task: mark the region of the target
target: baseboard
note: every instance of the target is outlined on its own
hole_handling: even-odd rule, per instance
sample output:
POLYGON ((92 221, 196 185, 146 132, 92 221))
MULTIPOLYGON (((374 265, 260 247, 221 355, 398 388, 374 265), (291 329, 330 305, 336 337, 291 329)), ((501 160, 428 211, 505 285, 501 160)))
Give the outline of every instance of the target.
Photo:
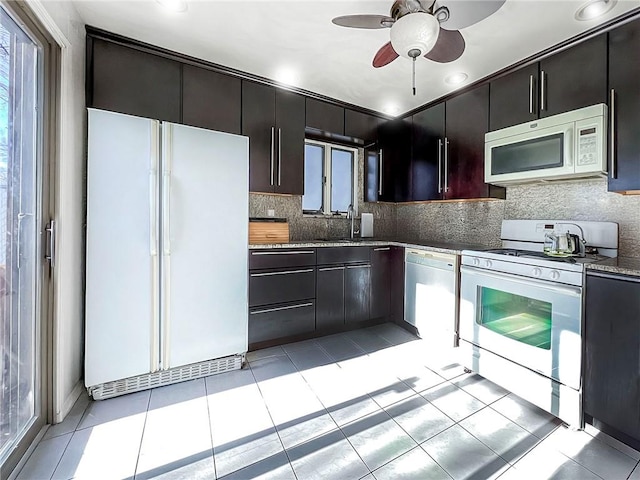
POLYGON ((62 422, 67 415, 71 410, 77 400, 84 390, 84 385, 82 379, 80 379, 73 388, 71 392, 63 402, 61 410, 54 412, 54 417, 52 420, 52 424, 56 424, 62 422))

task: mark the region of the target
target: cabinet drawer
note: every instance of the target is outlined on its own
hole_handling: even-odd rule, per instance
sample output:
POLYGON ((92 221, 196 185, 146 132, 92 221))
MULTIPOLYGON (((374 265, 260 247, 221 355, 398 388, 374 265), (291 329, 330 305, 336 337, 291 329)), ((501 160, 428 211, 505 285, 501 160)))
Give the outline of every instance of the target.
POLYGON ((249 314, 248 331, 248 343, 254 343, 315 331, 315 305, 314 301, 310 300, 309 301, 274 307, 252 309, 249 314))
POLYGON ((258 272, 250 272, 249 279, 249 304, 251 307, 256 306, 291 302, 315 298, 315 268, 310 267, 298 269, 258 272))
POLYGON ((345 247, 329 247, 319 248, 317 251, 317 261, 318 265, 353 263, 369 262, 369 247, 352 246, 347 246, 345 247))
POLYGON ((310 266, 316 265, 316 251, 312 248, 306 248, 304 249, 271 249, 249 250, 249 270, 261 269, 284 268, 310 266))

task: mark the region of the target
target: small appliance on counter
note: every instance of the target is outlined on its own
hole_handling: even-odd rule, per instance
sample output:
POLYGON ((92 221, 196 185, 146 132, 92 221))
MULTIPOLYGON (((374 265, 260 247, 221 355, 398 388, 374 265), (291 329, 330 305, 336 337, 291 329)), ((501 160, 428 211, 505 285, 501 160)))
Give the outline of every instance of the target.
POLYGON ((361 213, 361 227, 360 229, 361 233, 361 237, 373 237, 373 213, 361 213))
POLYGON ((288 243, 290 238, 289 233, 289 226, 286 218, 264 217, 249 217, 249 244, 265 244, 288 243))

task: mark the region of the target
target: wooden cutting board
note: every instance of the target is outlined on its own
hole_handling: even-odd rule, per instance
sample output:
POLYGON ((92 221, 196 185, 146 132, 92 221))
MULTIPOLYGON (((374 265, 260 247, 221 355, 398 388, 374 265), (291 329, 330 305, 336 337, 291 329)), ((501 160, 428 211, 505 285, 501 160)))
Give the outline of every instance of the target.
POLYGON ((264 244, 285 243, 289 243, 289 226, 286 219, 274 218, 251 218, 249 221, 249 244, 264 244))

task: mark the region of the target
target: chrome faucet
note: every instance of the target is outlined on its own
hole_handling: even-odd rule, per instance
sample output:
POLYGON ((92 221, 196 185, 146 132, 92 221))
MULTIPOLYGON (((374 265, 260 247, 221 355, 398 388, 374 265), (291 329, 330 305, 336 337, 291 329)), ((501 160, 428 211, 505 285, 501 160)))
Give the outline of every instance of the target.
POLYGON ((348 207, 347 212, 347 216, 346 218, 350 220, 350 239, 354 239, 354 233, 355 211, 352 203, 348 207))

